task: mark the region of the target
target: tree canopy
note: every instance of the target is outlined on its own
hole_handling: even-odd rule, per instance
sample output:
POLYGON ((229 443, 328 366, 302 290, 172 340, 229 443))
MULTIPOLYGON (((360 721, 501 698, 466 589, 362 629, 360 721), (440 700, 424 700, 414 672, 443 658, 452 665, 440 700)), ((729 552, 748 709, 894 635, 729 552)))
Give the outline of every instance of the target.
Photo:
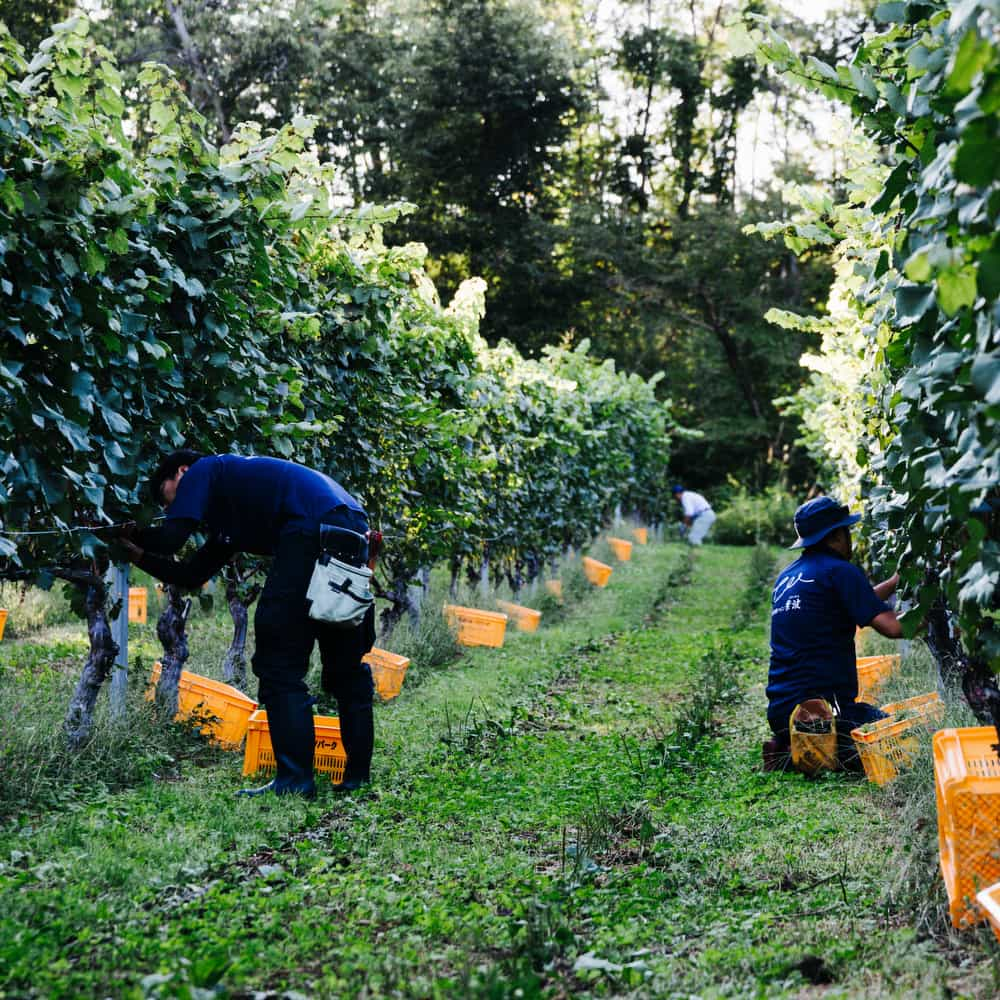
MULTIPOLYGON (((757 485, 788 473, 773 457, 786 454, 797 437, 797 417, 781 417, 770 400, 788 394, 796 362, 809 338, 791 331, 765 351, 760 349, 772 335, 749 302, 801 311, 823 307, 827 279, 818 253, 799 263, 781 246, 762 247, 739 232, 743 223, 783 204, 761 186, 747 191, 736 170, 739 129, 767 102, 791 128, 797 109, 791 89, 732 43, 734 23, 764 6, 732 0, 700 0, 685 7, 627 0, 607 6, 582 0, 543 7, 520 0, 415 0, 199 4, 186 0, 103 0, 93 34, 113 52, 127 86, 149 59, 171 66, 181 89, 203 117, 206 140, 224 144, 243 121, 274 129, 302 114, 316 120, 307 144, 330 169, 329 183, 345 204, 407 200, 416 210, 398 219, 392 238, 426 244, 428 272, 447 300, 467 278, 486 281, 482 333, 492 345, 506 338, 533 357, 549 344, 590 342, 593 352, 647 377, 666 371, 657 391, 703 431, 707 451, 677 453, 677 473, 703 486, 732 476, 757 485), (748 308, 735 310, 729 293, 739 285, 748 308)), ((836 48, 843 34, 828 26, 810 44, 836 48)), ((800 451, 792 476, 805 481, 810 471, 800 451)))
POLYGON ((351 489, 392 537, 387 560, 393 583, 403 586, 421 566, 439 559, 539 566, 566 546, 587 543, 617 506, 661 519, 669 501, 666 472, 674 426, 668 405, 655 394, 657 380, 628 375, 589 355, 586 344, 548 349, 538 360, 526 359, 508 342, 491 348, 479 334, 485 283, 466 280, 444 308, 425 269, 426 249, 419 244, 387 245, 382 234, 414 209, 406 204, 337 206, 329 170, 309 152, 314 122, 300 117, 267 136, 253 123, 240 128, 220 151, 205 136, 205 123, 166 68, 148 64, 127 89, 110 53, 90 38, 88 21, 79 17, 59 25, 29 64, 10 35, 2 32, 0 221, 4 354, 0 369, 0 502, 0 575, 45 581, 85 560, 107 559, 102 527, 140 511, 142 485, 161 452, 181 446, 278 454, 329 472, 351 489))

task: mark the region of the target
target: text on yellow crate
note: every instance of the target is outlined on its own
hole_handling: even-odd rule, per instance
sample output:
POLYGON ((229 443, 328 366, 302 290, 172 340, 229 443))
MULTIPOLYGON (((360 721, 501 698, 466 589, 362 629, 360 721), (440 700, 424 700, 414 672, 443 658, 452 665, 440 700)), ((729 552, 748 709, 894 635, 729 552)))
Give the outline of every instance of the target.
MULTIPOLYGON (((339 784, 343 779, 346 762, 346 752, 343 747, 339 718, 319 715, 313 717, 315 736, 313 770, 318 773, 329 773, 333 784, 339 784)), ((276 764, 265 710, 256 710, 249 719, 244 758, 243 774, 248 775, 263 771, 275 771, 276 764)))

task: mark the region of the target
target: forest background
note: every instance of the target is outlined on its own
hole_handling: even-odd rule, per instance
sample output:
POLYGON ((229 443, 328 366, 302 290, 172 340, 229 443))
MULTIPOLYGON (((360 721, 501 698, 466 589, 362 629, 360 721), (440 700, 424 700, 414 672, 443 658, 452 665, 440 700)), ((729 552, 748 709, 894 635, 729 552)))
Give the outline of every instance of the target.
MULTIPOLYGON (((815 482, 818 469, 801 439, 800 417, 788 400, 807 380, 799 359, 817 337, 807 330, 781 329, 764 319, 769 308, 823 316, 833 274, 821 244, 801 255, 744 229, 755 222, 787 220, 797 207, 786 198, 786 185, 819 185, 836 197, 845 165, 831 106, 786 85, 775 71, 756 62, 741 25, 748 15, 763 14, 804 53, 837 66, 871 25, 872 3, 811 4, 808 16, 796 4, 694 0, 678 5, 645 0, 563 0, 541 4, 507 0, 153 0, 90 0, 81 6, 95 21, 93 33, 129 75, 145 61, 171 66, 217 142, 226 142, 241 121, 274 128, 300 114, 316 117, 316 153, 333 165, 343 203, 407 201, 418 209, 393 227, 393 240, 423 242, 429 249, 428 269, 445 301, 468 276, 482 276, 488 285, 482 333, 491 344, 506 338, 531 357, 545 345, 591 343, 592 351, 646 377, 665 372, 658 389, 680 424, 700 434, 676 442, 672 465, 676 478, 724 502, 739 487, 755 492, 773 486, 799 493, 815 482)), ((80 5, 60 0, 1 0, 0 16, 29 51, 80 5)))

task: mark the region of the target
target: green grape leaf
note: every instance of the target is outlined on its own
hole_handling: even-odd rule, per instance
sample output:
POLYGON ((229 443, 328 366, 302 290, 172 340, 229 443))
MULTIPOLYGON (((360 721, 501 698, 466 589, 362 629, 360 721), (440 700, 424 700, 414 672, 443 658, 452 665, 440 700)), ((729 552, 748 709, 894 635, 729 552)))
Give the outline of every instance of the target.
POLYGON ((972 86, 974 80, 994 55, 993 47, 988 40, 980 38, 977 29, 971 29, 965 33, 948 67, 944 90, 947 95, 954 97, 961 97, 968 93, 972 86))
POLYGON ((939 274, 936 282, 938 302, 946 315, 952 316, 961 309, 972 305, 976 297, 976 273, 974 268, 967 267, 957 271, 945 271, 939 274))
POLYGON ((980 355, 973 364, 971 372, 972 383, 978 393, 991 405, 1000 403, 1000 354, 994 353, 989 355, 980 355))

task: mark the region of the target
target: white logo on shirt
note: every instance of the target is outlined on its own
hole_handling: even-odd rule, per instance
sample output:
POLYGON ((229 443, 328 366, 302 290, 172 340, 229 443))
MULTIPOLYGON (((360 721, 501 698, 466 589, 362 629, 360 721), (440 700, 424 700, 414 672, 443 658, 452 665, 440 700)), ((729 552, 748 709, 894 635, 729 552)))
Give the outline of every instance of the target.
POLYGON ((802 572, 797 573, 778 581, 775 587, 772 598, 773 604, 772 617, 779 614, 795 610, 801 610, 801 598, 797 596, 785 596, 800 583, 814 583, 815 579, 805 578, 802 572), (782 598, 786 598, 783 605, 782 598))

